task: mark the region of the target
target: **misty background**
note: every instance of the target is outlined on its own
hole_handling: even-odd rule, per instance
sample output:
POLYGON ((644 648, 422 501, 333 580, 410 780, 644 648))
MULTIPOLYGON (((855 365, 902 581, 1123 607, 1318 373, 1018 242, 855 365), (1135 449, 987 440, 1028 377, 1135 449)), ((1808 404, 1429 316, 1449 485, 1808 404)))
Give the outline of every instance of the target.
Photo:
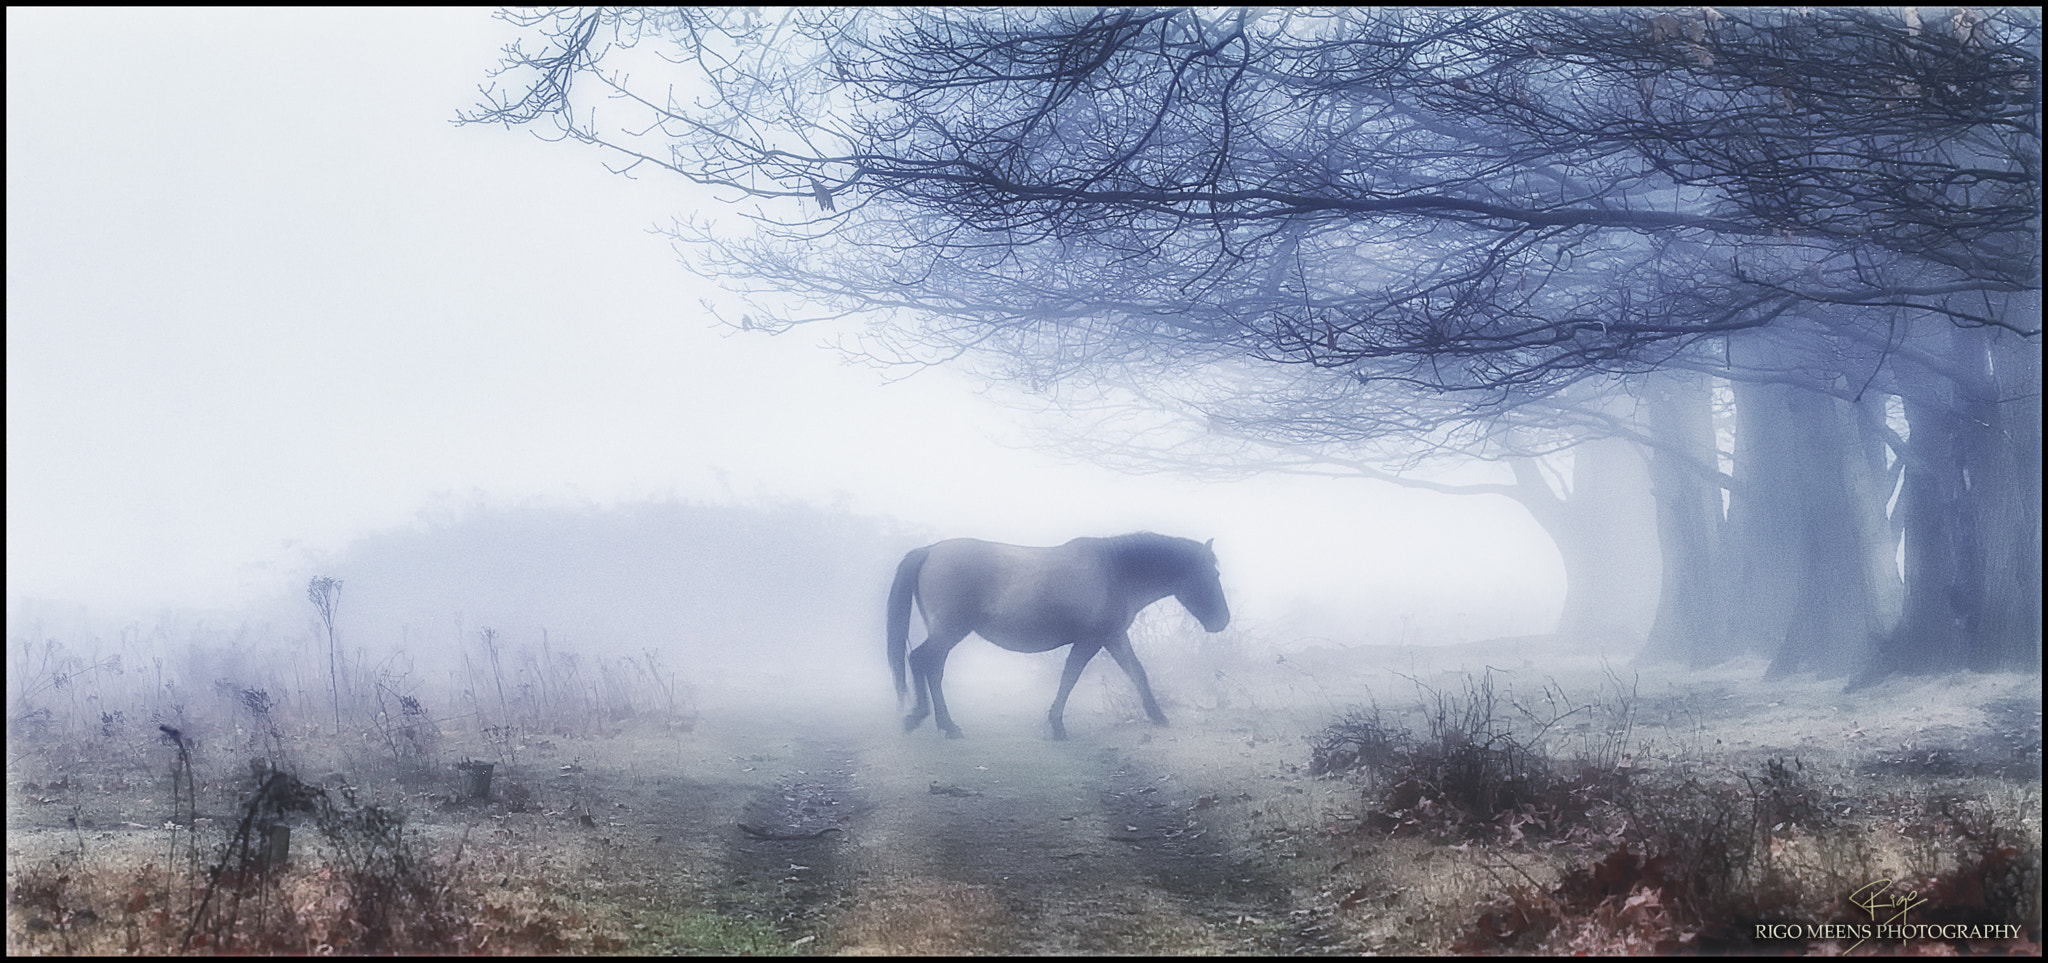
POLYGON ((772 337, 719 326, 726 295, 684 268, 651 226, 680 210, 717 215, 720 202, 673 179, 610 175, 595 155, 504 129, 451 125, 517 31, 482 11, 8 10, 7 606, 10 630, 79 646, 224 634, 257 649, 316 632, 304 588, 313 575, 343 579, 338 631, 349 648, 430 660, 487 625, 512 642, 668 652, 713 680, 751 664, 868 665, 880 679, 882 596, 902 550, 962 534, 1032 545, 1141 529, 1215 541, 1241 632, 1262 645, 1434 643, 1553 632, 1564 588, 1557 553, 1521 507, 1502 497, 1445 495, 1370 481, 1269 475, 1236 481, 1115 473, 1045 444, 1073 428, 1034 419, 1031 399, 948 369, 881 369, 845 363, 828 325, 772 337))

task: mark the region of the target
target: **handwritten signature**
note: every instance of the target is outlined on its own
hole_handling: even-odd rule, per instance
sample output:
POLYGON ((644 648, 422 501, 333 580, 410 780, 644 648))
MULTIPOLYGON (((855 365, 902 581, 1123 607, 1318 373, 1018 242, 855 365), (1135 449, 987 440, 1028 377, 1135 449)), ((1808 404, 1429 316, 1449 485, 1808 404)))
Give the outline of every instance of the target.
MULTIPOLYGON (((1867 884, 1849 895, 1850 904, 1866 912, 1872 921, 1881 925, 1902 925, 1908 911, 1927 902, 1916 893, 1908 892, 1892 893, 1893 881, 1889 879, 1880 879, 1867 884), (1881 912, 1890 914, 1880 919, 1881 912)), ((1852 950, 1865 940, 1859 940, 1848 948, 1852 950)))

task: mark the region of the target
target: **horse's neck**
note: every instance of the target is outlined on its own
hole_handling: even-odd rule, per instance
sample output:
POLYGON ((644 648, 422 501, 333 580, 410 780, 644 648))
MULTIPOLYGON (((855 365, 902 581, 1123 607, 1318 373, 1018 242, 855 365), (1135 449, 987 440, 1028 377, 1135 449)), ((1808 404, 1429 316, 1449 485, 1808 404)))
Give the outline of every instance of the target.
POLYGON ((1175 593, 1182 586, 1184 573, 1151 546, 1137 545, 1120 545, 1111 549, 1111 556, 1106 560, 1108 570, 1121 585, 1120 591, 1133 613, 1175 593))
POLYGON ((1126 596, 1133 614, 1163 599, 1175 594, 1175 586, 1171 580, 1157 579, 1132 578, 1127 584, 1126 596))

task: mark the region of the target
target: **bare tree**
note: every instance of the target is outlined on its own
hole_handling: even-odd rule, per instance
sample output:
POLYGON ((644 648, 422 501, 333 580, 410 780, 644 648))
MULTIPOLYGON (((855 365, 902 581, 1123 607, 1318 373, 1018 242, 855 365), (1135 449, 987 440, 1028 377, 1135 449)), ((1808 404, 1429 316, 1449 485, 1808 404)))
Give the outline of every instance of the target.
MULTIPOLYGON (((771 330, 855 312, 879 319, 859 350, 893 361, 969 360, 1024 385, 1153 383, 1244 361, 1310 372, 1286 422, 1313 434, 1316 398, 1359 389, 1384 411, 1430 410, 1399 430, 1381 416, 1323 429, 1334 438, 1416 439, 1489 424, 1587 385, 1655 400, 1643 433, 1658 440, 1670 639, 1693 654, 1724 626, 1721 482, 1688 467, 1714 461, 1707 378, 1780 385, 1830 400, 1781 417, 1860 426, 1850 452, 1879 437, 1878 473, 1903 465, 1907 559, 1904 610, 1889 627, 1881 586, 1847 596, 1813 580, 1800 598, 1862 597, 1863 613, 1777 627, 1782 662, 1841 671, 1860 659, 1884 669, 2039 663, 2039 12, 1963 10, 1944 23, 1878 10, 841 10, 802 8, 769 17, 749 10, 511 14, 547 40, 544 53, 507 50, 508 90, 493 89, 465 121, 536 125, 609 151, 623 172, 657 167, 762 204, 744 235, 686 220, 674 228, 697 267, 761 295, 736 323, 771 330), (1909 432, 1851 413, 1869 397, 1899 397, 1909 432)), ((1868 508, 1829 503, 1819 482, 1791 500, 1807 559, 1882 551, 1841 516, 1868 508)))

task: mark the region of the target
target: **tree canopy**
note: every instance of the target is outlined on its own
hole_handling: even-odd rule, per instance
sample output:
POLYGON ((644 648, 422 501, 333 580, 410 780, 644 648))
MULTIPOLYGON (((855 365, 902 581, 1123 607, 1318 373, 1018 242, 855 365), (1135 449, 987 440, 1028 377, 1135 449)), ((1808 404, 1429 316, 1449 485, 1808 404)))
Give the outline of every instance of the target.
MULTIPOLYGON (((1696 430, 1651 431, 1615 399, 1701 397, 1687 378, 1786 386, 1837 404, 1801 414, 1879 439, 1878 474, 1894 459, 1932 500, 1897 515, 1953 557, 1916 566, 1952 588, 1987 551, 2032 593, 2031 659, 2039 663, 2039 507, 2014 546, 1985 545, 1971 469, 1939 467, 1927 430, 1965 440, 1952 461, 2016 482, 1985 511, 2002 517, 2039 485, 2040 12, 1964 8, 1932 21, 1909 9, 1441 9, 789 8, 508 13, 545 42, 539 54, 509 47, 499 81, 463 120, 529 126, 605 149, 620 172, 663 169, 754 204, 749 231, 685 218, 674 231, 699 269, 761 296, 736 323, 771 330, 853 313, 877 319, 864 350, 892 361, 968 360, 1033 388, 1095 384, 1172 391, 1178 404, 1245 438, 1294 445, 1423 445, 1510 453, 1632 431, 1682 463, 1716 472, 1696 430), (1901 398, 1910 433, 1850 410, 1879 397, 1901 398)), ((1981 631, 1988 588, 1972 604, 1901 623, 1959 639, 1981 631)), ((2025 607, 1997 617, 2025 657, 2025 607)))
MULTIPOLYGON (((1929 26, 1871 10, 1633 12, 1332 10, 1319 12, 1000 8, 538 13, 521 17, 550 40, 546 55, 512 55, 507 70, 542 72, 469 115, 470 120, 552 123, 562 134, 612 149, 627 171, 650 163, 754 199, 809 202, 759 213, 759 235, 717 247, 705 262, 725 275, 799 290, 846 310, 907 307, 925 314, 910 345, 944 354, 994 341, 1048 379, 1111 356, 1238 357, 1351 369, 1437 387, 1536 392, 1589 371, 1640 370, 1707 336, 1767 326, 1809 303, 1848 309, 1872 327, 1907 314, 2034 330, 1985 304, 2037 286, 2039 19, 2014 12, 1929 26), (688 76, 635 84, 639 64, 609 60, 651 36, 688 76)), ((763 310, 748 321, 774 327, 795 319, 763 310)))

